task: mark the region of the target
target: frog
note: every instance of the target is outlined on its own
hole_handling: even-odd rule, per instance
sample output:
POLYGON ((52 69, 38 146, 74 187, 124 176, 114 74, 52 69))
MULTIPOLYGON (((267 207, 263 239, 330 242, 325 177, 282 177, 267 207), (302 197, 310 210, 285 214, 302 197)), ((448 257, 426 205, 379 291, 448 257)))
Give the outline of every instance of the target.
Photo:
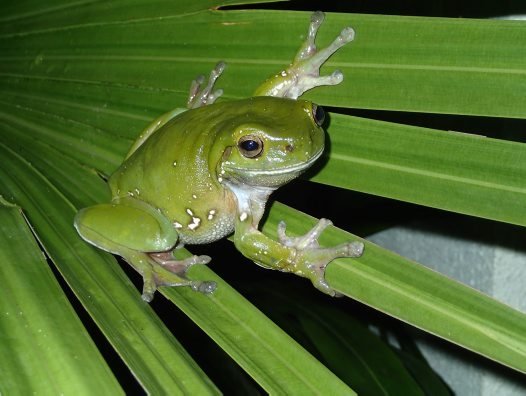
POLYGON ((121 257, 143 276, 142 300, 150 302, 158 288, 164 286, 185 286, 208 295, 218 287, 215 281, 189 279, 187 273, 190 266, 210 263, 210 256, 200 255, 177 259, 175 251, 186 245, 208 244, 233 234, 234 246, 245 256, 262 267, 292 273, 309 279, 317 289, 331 296, 339 295, 325 280, 326 266, 335 259, 342 257, 360 257, 364 249, 363 243, 358 241, 347 242, 333 247, 321 247, 317 239, 332 222, 322 218, 306 235, 293 237, 286 235, 286 222, 280 221, 276 241, 258 229, 269 198, 273 191, 296 178, 312 166, 324 152, 325 133, 324 129, 325 113, 321 106, 299 98, 304 92, 319 86, 340 84, 344 75, 338 70, 329 75, 320 75, 320 68, 332 54, 354 38, 354 30, 348 26, 326 48, 318 49, 315 42, 317 32, 324 19, 322 11, 312 14, 306 37, 291 64, 262 83, 249 98, 226 101, 216 101, 223 93, 221 89, 215 89, 216 82, 225 69, 225 62, 219 62, 206 80, 202 75, 192 81, 186 109, 177 108, 156 118, 139 136, 116 171, 110 176, 107 183, 112 197, 110 202, 101 203, 78 210, 73 225, 83 239, 96 247, 121 257))

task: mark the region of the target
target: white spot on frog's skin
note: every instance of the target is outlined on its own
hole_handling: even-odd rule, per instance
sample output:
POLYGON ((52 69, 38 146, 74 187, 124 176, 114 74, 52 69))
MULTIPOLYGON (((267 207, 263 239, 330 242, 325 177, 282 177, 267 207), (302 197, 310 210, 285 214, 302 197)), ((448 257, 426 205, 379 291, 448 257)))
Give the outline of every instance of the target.
POLYGON ((177 161, 174 161, 173 164, 174 167, 177 166, 177 161))
POLYGON ((244 221, 246 220, 248 216, 246 212, 242 212, 239 218, 241 220, 239 221, 244 221))
POLYGON ((128 196, 133 197, 134 197, 134 193, 131 191, 129 191, 127 192, 128 196))
POLYGON ((200 218, 196 217, 192 217, 192 223, 189 224, 188 227, 190 230, 194 230, 198 228, 200 224, 201 220, 200 218))
POLYGON ((140 192, 138 188, 134 188, 136 189, 134 190, 137 195, 140 195, 140 192))
POLYGON ((213 219, 215 214, 216 214, 216 210, 212 209, 211 209, 208 214, 207 218, 208 220, 212 220, 213 219))
POLYGON ((193 213, 191 209, 187 208, 186 211, 187 214, 191 216, 193 216, 193 213))
POLYGON ((193 199, 197 199, 197 195, 195 194, 193 194, 192 197, 193 199))
POLYGON ((223 178, 222 177, 218 177, 218 181, 220 184, 223 180, 223 178))
POLYGON ((179 229, 183 227, 182 224, 178 223, 179 222, 174 222, 174 227, 177 229, 179 229))

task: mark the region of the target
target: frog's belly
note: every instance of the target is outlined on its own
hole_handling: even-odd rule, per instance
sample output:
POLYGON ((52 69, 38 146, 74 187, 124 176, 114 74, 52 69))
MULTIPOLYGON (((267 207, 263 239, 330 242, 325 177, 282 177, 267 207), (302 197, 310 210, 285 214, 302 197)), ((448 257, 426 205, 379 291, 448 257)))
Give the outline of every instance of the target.
POLYGON ((178 243, 189 244, 204 244, 213 242, 223 238, 233 233, 235 226, 235 216, 227 214, 222 215, 214 213, 208 213, 204 219, 196 217, 193 219, 199 219, 180 227, 180 223, 176 222, 174 224, 179 235, 179 239, 178 243))

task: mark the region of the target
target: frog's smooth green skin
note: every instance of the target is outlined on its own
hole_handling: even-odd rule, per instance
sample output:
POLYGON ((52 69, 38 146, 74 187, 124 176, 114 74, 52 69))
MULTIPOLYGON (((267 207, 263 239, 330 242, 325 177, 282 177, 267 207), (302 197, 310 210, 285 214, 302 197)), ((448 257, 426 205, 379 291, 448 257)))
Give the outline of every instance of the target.
MULTIPOLYGON (((158 286, 188 286, 205 293, 215 290, 215 282, 193 281, 184 278, 188 267, 195 264, 205 264, 211 259, 207 256, 196 256, 183 260, 176 260, 172 252, 185 244, 204 244, 220 239, 234 232, 235 245, 245 256, 265 267, 294 273, 310 279, 317 288, 330 295, 336 295, 324 279, 325 266, 336 257, 356 257, 362 254, 363 244, 354 242, 331 248, 320 248, 316 239, 330 222, 324 218, 306 236, 293 238, 285 236, 285 223, 280 223, 277 242, 257 230, 269 195, 277 188, 298 176, 318 159, 324 150, 323 109, 307 101, 289 99, 290 88, 283 92, 276 88, 270 95, 234 101, 212 104, 222 91, 213 91, 214 82, 225 68, 221 61, 212 72, 207 85, 203 88, 204 79, 199 77, 192 84, 187 111, 174 110, 159 117, 137 139, 122 165, 110 178, 108 184, 112 194, 112 202, 81 209, 75 219, 75 227, 85 240, 102 249, 121 256, 144 277, 143 299, 149 302, 158 286)), ((309 37, 301 52, 309 54, 297 57, 304 71, 311 58, 319 69, 319 60, 311 55, 315 31, 322 21, 316 13, 309 37)), ((317 80, 310 76, 307 80, 316 85, 326 84, 324 76, 317 80)), ((307 85, 292 84, 288 87, 300 91, 307 85)), ((282 86, 282 81, 275 81, 276 86, 282 86)))
MULTIPOLYGON (((215 91, 212 90, 217 79, 222 73, 227 65, 223 61, 217 63, 215 67, 211 72, 207 85, 203 88, 201 88, 204 83, 205 79, 204 75, 199 75, 196 79, 192 81, 187 104, 187 108, 189 109, 201 107, 213 103, 223 94, 223 90, 219 89, 215 91)), ((125 158, 126 159, 137 150, 137 148, 147 140, 149 136, 163 126, 177 115, 187 110, 183 108, 176 108, 162 115, 153 121, 139 136, 129 150, 125 158)))

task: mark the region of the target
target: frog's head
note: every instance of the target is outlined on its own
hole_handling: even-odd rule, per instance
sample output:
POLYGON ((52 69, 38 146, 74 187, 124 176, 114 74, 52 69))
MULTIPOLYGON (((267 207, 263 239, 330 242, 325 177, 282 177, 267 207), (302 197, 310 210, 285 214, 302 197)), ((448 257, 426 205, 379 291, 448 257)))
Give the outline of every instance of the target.
POLYGON ((257 97, 239 102, 241 110, 237 117, 229 121, 228 143, 218 167, 218 178, 233 181, 251 186, 276 188, 295 178, 312 165, 322 154, 324 147, 324 131, 322 127, 324 120, 324 112, 322 108, 308 101, 269 97, 257 97))

